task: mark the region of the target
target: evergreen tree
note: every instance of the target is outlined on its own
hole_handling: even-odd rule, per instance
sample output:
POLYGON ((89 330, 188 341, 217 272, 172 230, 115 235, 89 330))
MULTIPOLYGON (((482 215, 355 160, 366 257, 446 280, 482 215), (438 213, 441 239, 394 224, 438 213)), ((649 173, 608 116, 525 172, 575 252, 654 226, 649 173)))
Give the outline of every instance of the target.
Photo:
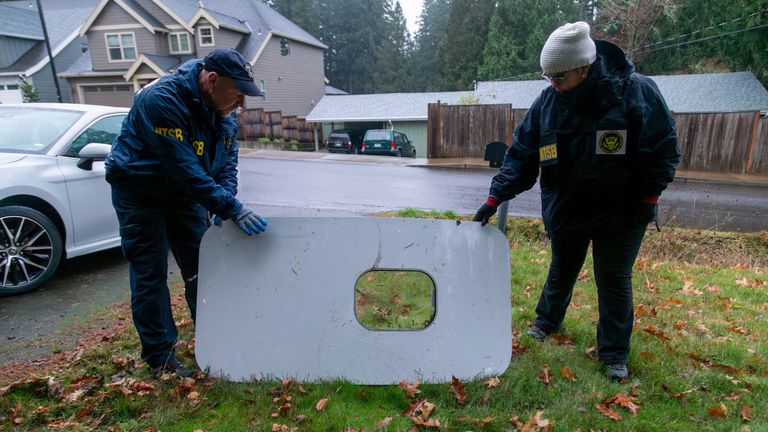
POLYGON ((450 11, 451 0, 425 0, 419 20, 419 27, 415 39, 415 48, 412 58, 412 68, 413 72, 412 91, 433 91, 438 89, 440 80, 437 62, 439 48, 446 38, 446 29, 450 11))
POLYGON ((478 77, 478 69, 482 62, 483 52, 488 35, 489 23, 494 12, 496 0, 452 0, 446 31, 448 39, 440 47, 438 51, 438 69, 440 74, 442 90, 467 90, 478 77))
POLYGON ((319 29, 318 15, 315 12, 315 0, 270 0, 268 4, 279 13, 312 35, 316 35, 319 29))
POLYGON ((485 80, 504 79, 513 80, 537 78, 540 73, 540 52, 548 36, 553 30, 567 22, 588 21, 589 8, 592 7, 591 2, 578 3, 566 0, 500 0, 492 18, 483 57, 483 62, 479 69, 479 76, 485 80))
POLYGON ((386 15, 386 32, 376 56, 376 66, 374 70, 374 77, 375 91, 385 93, 406 91, 411 89, 410 80, 411 76, 410 69, 410 58, 412 50, 412 41, 408 31, 400 2, 396 0, 394 7, 388 0, 385 5, 386 15))

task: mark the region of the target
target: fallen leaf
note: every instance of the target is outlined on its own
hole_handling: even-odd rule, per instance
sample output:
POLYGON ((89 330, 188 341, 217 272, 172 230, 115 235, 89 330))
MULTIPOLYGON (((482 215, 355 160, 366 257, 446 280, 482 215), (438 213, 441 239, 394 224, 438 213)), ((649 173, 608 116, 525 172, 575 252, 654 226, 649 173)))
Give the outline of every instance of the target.
POLYGON ((376 423, 375 426, 376 429, 382 429, 388 426, 393 419, 393 417, 387 417, 382 420, 376 423))
POLYGON ((17 416, 22 407, 22 403, 19 399, 17 403, 13 408, 10 409, 9 418, 10 422, 15 425, 19 425, 23 423, 23 419, 17 416))
POLYGON ((665 335, 664 331, 661 330, 652 325, 647 326, 642 329, 646 332, 655 336, 661 341, 663 342, 670 339, 670 338, 665 335))
MULTIPOLYGON (((554 423, 547 419, 543 418, 543 411, 539 410, 536 414, 529 419, 526 423, 519 426, 518 429, 521 432, 548 432, 554 423)), ((512 420, 514 424, 514 421, 517 417, 515 417, 512 420)))
POLYGON ((499 386, 501 382, 499 378, 497 377, 492 377, 490 378, 484 382, 490 390, 491 387, 492 388, 499 386))
POLYGON ((573 338, 567 335, 558 333, 554 333, 554 334, 549 335, 556 341, 557 345, 569 345, 567 346, 573 345, 573 338))
POLYGON ((430 427, 439 428, 441 424, 439 420, 435 419, 436 420, 423 420, 422 418, 418 417, 409 417, 409 418, 414 424, 425 427, 430 427))
POLYGON ((282 384, 283 388, 288 388, 293 384, 293 380, 289 378, 286 378, 282 380, 282 384))
POLYGON ((621 416, 618 412, 614 410, 609 407, 599 403, 595 403, 595 406, 598 410, 600 412, 606 416, 616 421, 617 421, 621 420, 621 416))
POLYGON ((403 411, 402 415, 407 417, 410 416, 414 415, 417 410, 419 410, 420 406, 428 400, 425 398, 418 398, 420 399, 411 400, 407 408, 403 411))
POLYGON ((450 387, 455 397, 460 404, 464 404, 466 401, 467 395, 466 391, 465 386, 456 376, 452 376, 452 382, 450 387))
POLYGON ((419 409, 420 413, 419 417, 423 419, 424 420, 428 420, 435 408, 435 404, 425 401, 424 403, 420 405, 419 409))
POLYGON ((542 372, 539 375, 540 380, 546 385, 549 385, 551 381, 550 370, 549 365, 545 364, 544 363, 542 372))
POLYGON ((570 379, 575 382, 577 379, 576 375, 569 369, 563 366, 560 370, 561 376, 566 379, 570 379))
POLYGON ((155 427, 149 427, 145 429, 144 428, 144 432, 158 432, 158 429, 155 427))
POLYGON ((413 398, 417 394, 421 393, 421 391, 417 389, 421 382, 417 380, 412 383, 408 383, 406 380, 401 380, 397 387, 401 388, 405 393, 408 398, 413 398))
POLYGON ((639 407, 636 403, 636 398, 628 395, 624 393, 617 393, 610 401, 614 403, 629 409, 633 416, 636 416, 638 411, 639 407))
POLYGON ((726 418, 727 414, 727 408, 721 402, 720 406, 707 408, 707 411, 710 417, 713 417, 726 418))
POLYGON ((493 416, 488 416, 482 420, 481 428, 483 428, 487 425, 492 421, 493 421, 495 417, 493 416))
POLYGON ((581 282, 588 282, 590 279, 588 270, 584 270, 578 275, 577 280, 581 282))
POLYGON ((740 411, 741 415, 741 419, 744 421, 750 421, 753 414, 753 410, 751 406, 743 405, 740 411))
POLYGON ((325 398, 318 401, 315 406, 316 410, 319 412, 323 411, 326 407, 329 401, 329 398, 325 398))
POLYGON ((584 352, 587 357, 594 361, 597 361, 596 347, 588 347, 584 352))

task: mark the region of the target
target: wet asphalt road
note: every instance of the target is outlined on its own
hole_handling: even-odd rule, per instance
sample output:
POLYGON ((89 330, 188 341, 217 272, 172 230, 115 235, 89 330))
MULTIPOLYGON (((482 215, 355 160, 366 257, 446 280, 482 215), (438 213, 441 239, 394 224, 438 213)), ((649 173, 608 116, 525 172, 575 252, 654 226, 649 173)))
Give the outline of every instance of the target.
MULTIPOLYGON (((473 170, 396 166, 385 158, 379 163, 363 163, 270 159, 242 157, 240 161, 240 199, 264 216, 363 216, 371 213, 408 208, 451 210, 461 214, 472 214, 485 199, 494 171, 482 169, 473 170)), ((96 319, 106 306, 129 299, 127 266, 118 249, 77 258, 65 262, 52 280, 41 289, 27 295, 0 299, 0 362, 29 358, 40 353, 68 349, 78 335, 67 330, 73 325, 96 319)), ((672 184, 661 200, 660 217, 662 224, 734 231, 755 231, 768 230, 768 188, 764 186, 744 186, 679 180, 672 184)), ((511 215, 540 217, 539 189, 535 188, 512 200, 509 211, 511 215)), ((169 259, 171 281, 179 278, 173 260, 169 259)))

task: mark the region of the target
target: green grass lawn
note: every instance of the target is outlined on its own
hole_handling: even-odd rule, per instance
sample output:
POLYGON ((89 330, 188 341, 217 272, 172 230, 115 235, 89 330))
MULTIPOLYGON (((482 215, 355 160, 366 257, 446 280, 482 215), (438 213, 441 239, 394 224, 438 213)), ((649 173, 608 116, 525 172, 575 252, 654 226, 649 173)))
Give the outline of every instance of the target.
MULTIPOLYGON (((649 231, 635 269, 635 326, 629 363, 631 377, 625 384, 607 381, 603 368, 594 358, 597 297, 589 258, 577 283, 561 334, 538 343, 525 335, 549 264, 550 254, 540 219, 509 219, 507 231, 511 256, 512 322, 514 338, 512 363, 499 380, 480 380, 459 385, 439 384, 408 386, 361 386, 339 381, 318 383, 262 382, 233 383, 200 376, 185 381, 172 377, 159 381, 151 379, 147 369, 138 362, 138 339, 132 327, 86 350, 82 356, 49 373, 50 379, 32 379, 0 390, 0 431, 50 430, 175 431, 406 431, 411 430, 482 431, 768 431, 768 274, 768 233, 752 234, 722 233, 665 228, 661 233, 649 231), (421 405, 410 416, 402 415, 409 406, 421 405), (439 421, 440 428, 416 425, 439 421)), ((408 280, 413 272, 377 272, 369 281, 364 274, 358 284, 357 310, 360 321, 378 328, 402 328, 405 321, 416 324, 428 321, 432 315, 430 284, 408 280)), ((181 323, 181 361, 193 364, 192 327, 187 320, 181 323)), ((424 212, 409 209, 394 216, 456 219, 452 212, 424 212)))

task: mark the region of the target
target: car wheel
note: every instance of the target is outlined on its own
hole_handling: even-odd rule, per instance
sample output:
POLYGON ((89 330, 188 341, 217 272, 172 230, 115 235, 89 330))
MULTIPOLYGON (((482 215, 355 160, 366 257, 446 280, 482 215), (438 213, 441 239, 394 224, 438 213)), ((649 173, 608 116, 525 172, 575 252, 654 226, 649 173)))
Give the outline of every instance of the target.
POLYGON ((417 154, 417 152, 415 148, 414 148, 412 152, 412 156, 410 157, 415 158, 416 158, 417 154))
POLYGON ((30 208, 19 206, 8 206, 0 208, 0 296, 20 294, 35 290, 48 280, 53 275, 61 260, 63 248, 60 234, 50 219, 40 212, 30 208))
POLYGON ((401 157, 403 156, 402 151, 402 149, 397 149, 397 157, 401 157))

